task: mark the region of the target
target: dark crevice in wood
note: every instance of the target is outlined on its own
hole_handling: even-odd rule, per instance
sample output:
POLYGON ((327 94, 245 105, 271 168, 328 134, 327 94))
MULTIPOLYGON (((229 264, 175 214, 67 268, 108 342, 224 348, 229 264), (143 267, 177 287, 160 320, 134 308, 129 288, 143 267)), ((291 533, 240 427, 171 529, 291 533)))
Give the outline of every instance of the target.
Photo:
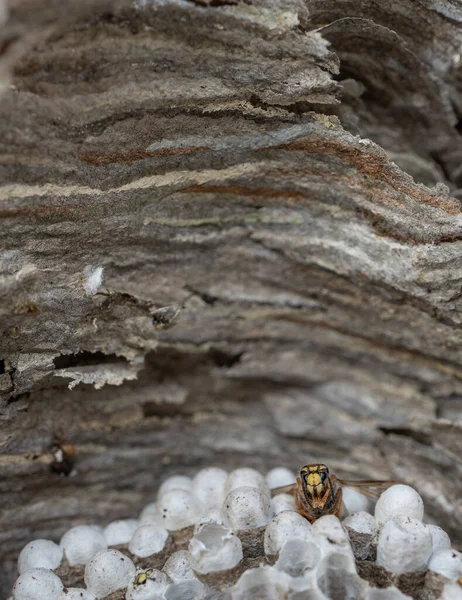
POLYGON ((434 162, 439 166, 445 177, 447 181, 453 182, 453 180, 450 172, 448 168, 447 167, 446 162, 439 152, 434 151, 436 152, 430 152, 430 155, 434 162))
POLYGON ((127 362, 125 358, 113 354, 107 355, 102 352, 94 352, 82 351, 74 354, 64 354, 59 356, 54 359, 54 365, 56 369, 62 369, 102 364, 107 363, 112 364, 117 362, 121 363, 125 363, 127 362))
POLYGON ((417 442, 427 446, 432 446, 432 440, 431 433, 427 432, 424 430, 416 430, 406 427, 379 427, 378 429, 386 435, 395 435, 404 436, 416 441, 417 442))
POLYGON ((226 352, 217 348, 213 348, 213 349, 209 351, 209 355, 216 366, 221 367, 229 368, 240 362, 243 353, 234 353, 226 352))

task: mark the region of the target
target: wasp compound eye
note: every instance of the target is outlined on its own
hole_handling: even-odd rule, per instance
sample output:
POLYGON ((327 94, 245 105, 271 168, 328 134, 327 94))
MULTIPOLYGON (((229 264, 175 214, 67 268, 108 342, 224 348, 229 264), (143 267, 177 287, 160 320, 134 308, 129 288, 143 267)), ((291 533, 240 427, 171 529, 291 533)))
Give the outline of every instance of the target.
POLYGON ((327 476, 328 475, 324 472, 320 473, 321 482, 324 482, 326 480, 327 476))

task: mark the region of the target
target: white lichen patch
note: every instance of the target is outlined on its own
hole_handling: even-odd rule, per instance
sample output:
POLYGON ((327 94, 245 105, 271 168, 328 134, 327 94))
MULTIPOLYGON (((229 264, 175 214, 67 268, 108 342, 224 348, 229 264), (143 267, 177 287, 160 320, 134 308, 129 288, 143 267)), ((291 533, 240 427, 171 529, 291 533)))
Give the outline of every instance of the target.
POLYGON ((103 550, 95 554, 87 564, 85 568, 84 578, 87 589, 94 595, 96 599, 104 598, 117 590, 126 589, 135 577, 136 569, 132 561, 126 556, 117 550, 113 549, 103 550))
POLYGON ((141 367, 138 362, 128 363, 130 362, 116 362, 112 363, 106 363, 94 365, 86 365, 53 370, 53 376, 72 379, 68 386, 71 390, 79 384, 82 383, 93 385, 96 389, 100 389, 106 385, 111 385, 120 386, 126 381, 135 380, 141 367))
POLYGON ((84 286, 85 292, 87 296, 92 296, 96 294, 99 288, 102 284, 103 278, 103 272, 104 268, 100 266, 94 267, 96 266, 89 265, 84 268, 84 279, 85 277, 84 286))
POLYGON ((18 572, 21 574, 33 568, 44 568, 52 570, 58 568, 61 563, 63 556, 63 549, 51 540, 39 539, 27 544, 20 553, 18 560, 18 572))

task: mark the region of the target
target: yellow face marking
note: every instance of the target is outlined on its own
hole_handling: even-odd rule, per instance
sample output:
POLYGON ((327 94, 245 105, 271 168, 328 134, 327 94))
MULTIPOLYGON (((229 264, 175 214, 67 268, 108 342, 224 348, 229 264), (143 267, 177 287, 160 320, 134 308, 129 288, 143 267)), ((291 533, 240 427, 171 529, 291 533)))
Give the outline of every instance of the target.
POLYGON ((307 477, 307 484, 314 487, 318 486, 321 482, 321 478, 318 472, 314 473, 312 471, 307 477))

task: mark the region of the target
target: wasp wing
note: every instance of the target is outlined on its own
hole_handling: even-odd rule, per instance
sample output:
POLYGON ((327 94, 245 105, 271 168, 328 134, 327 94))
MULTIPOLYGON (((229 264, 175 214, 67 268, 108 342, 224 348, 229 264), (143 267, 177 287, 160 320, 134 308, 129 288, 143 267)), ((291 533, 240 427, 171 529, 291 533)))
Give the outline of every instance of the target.
POLYGON ((374 499, 378 499, 381 494, 387 489, 393 485, 399 483, 398 481, 362 480, 348 480, 336 479, 341 486, 347 487, 368 497, 374 499))
POLYGON ((285 494, 290 494, 294 495, 296 491, 297 487, 296 483, 288 485, 272 489, 271 491, 271 495, 272 497, 278 494, 287 493, 285 494))

